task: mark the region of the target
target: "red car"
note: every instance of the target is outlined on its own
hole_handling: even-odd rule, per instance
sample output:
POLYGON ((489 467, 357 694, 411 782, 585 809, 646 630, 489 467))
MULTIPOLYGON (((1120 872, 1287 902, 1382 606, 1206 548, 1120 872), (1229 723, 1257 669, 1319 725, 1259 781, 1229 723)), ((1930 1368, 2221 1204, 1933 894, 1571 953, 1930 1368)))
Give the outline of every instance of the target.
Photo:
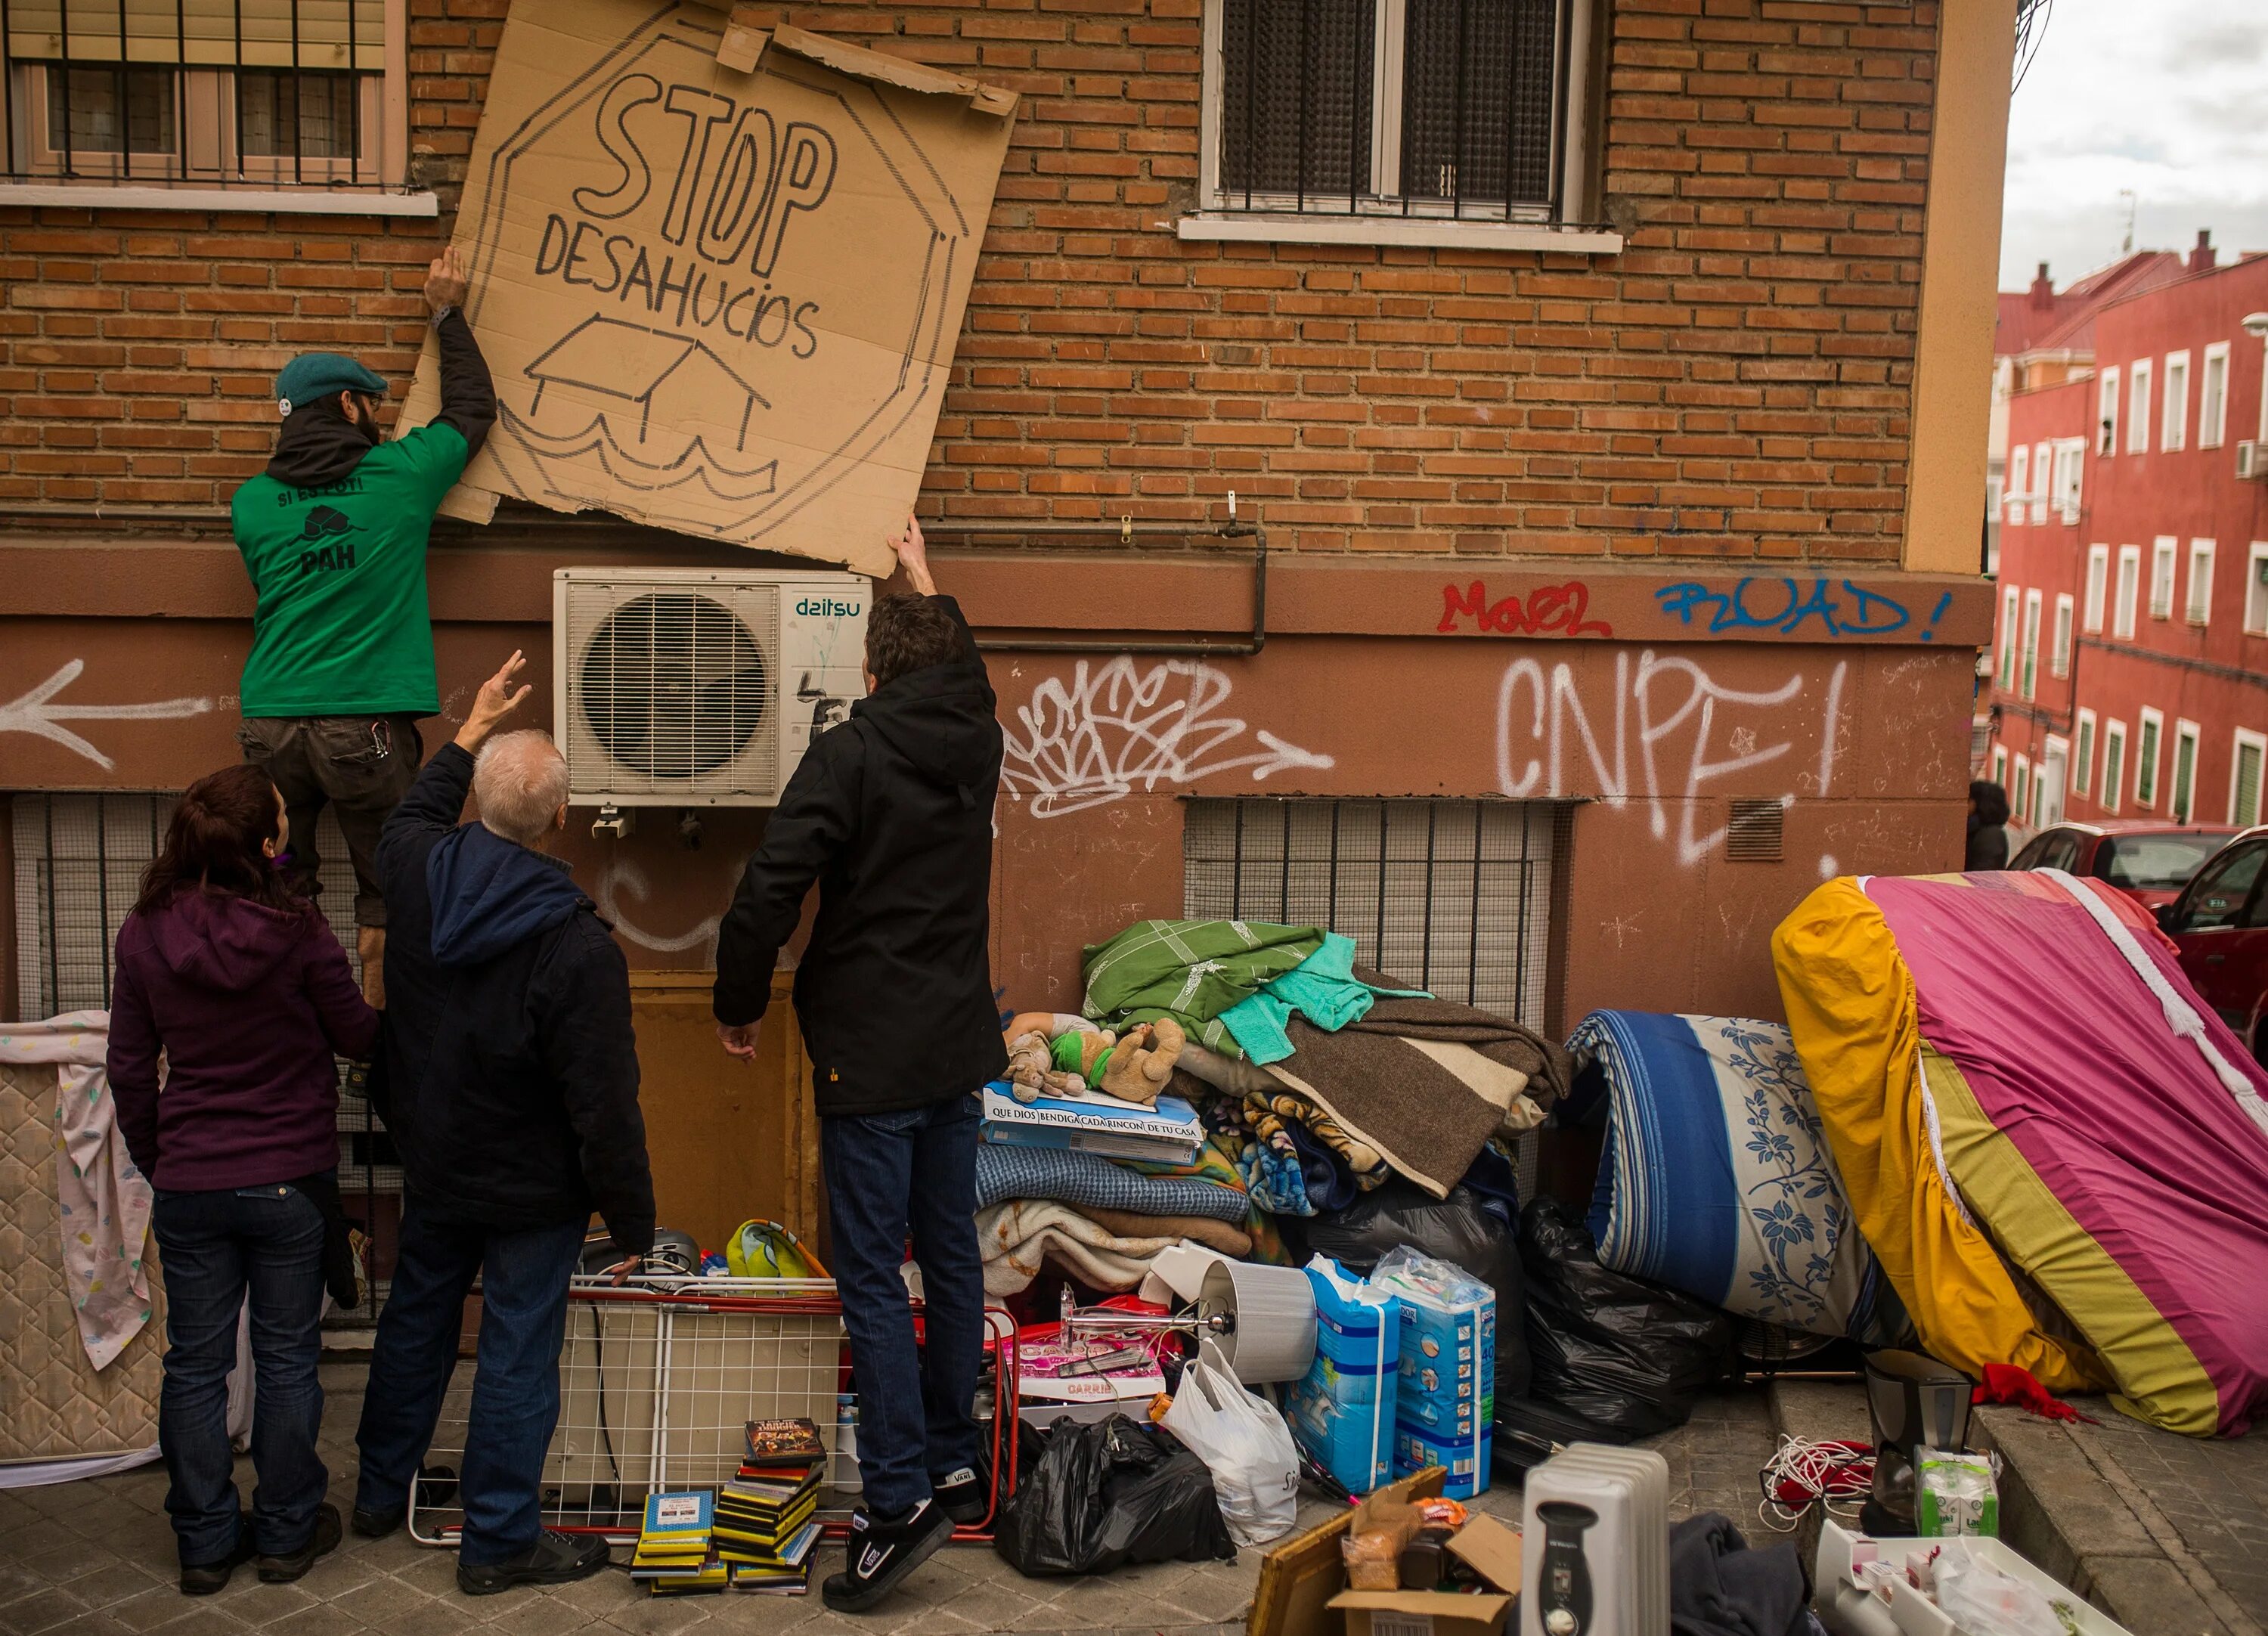
POLYGON ((2062 822, 2040 831, 2018 853, 2008 866, 2014 869, 2059 868, 2075 875, 2104 879, 2153 910, 2174 902, 2198 868, 2237 833, 2232 827, 2180 826, 2142 820, 2100 823, 2062 822))
POLYGON ((2264 1064, 2268 1064, 2268 825, 2243 831, 2205 864, 2173 903, 2156 911, 2161 925, 2176 944, 2180 965, 2199 994, 2264 1064))

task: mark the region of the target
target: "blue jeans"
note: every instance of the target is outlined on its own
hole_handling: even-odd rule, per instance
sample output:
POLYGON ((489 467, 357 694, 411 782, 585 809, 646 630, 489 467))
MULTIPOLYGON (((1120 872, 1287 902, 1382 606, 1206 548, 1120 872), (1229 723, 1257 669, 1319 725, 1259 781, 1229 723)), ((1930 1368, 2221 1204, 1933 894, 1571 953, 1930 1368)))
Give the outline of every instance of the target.
POLYGON ((850 1339, 859 1409, 858 1447, 865 1504, 871 1513, 895 1517, 930 1496, 933 1480, 977 1463, 981 1450, 973 1407, 984 1337, 982 1265, 975 1222, 979 1100, 974 1094, 919 1109, 882 1115, 832 1116, 822 1119, 822 1159, 828 1195, 836 1276, 850 1339), (909 1234, 924 1285, 926 1345, 917 1347, 909 1297, 899 1271, 909 1234))
POLYGON ((227 1378, 236 1361, 239 1315, 248 1297, 255 1391, 251 1450, 257 1478, 252 1516, 254 1544, 264 1555, 289 1554, 307 1544, 328 1478, 316 1448, 323 1402, 318 1374, 325 1222, 317 1204, 294 1187, 269 1184, 234 1190, 155 1192, 152 1218, 167 1306, 158 1433, 171 1483, 166 1500, 182 1566, 204 1566, 227 1559, 239 1541, 239 1505, 226 1420, 227 1378))
POLYGON ((457 1359, 464 1302, 477 1274, 483 1293, 475 1374, 459 1486, 465 1517, 459 1557, 466 1566, 494 1566, 530 1548, 541 1531, 540 1479, 560 1409, 559 1366, 570 1284, 584 1245, 585 1223, 512 1231, 431 1220, 413 1195, 406 1198, 398 1263, 379 1323, 357 1440, 361 1457, 356 1507, 384 1513, 402 1507, 429 1447, 457 1359))

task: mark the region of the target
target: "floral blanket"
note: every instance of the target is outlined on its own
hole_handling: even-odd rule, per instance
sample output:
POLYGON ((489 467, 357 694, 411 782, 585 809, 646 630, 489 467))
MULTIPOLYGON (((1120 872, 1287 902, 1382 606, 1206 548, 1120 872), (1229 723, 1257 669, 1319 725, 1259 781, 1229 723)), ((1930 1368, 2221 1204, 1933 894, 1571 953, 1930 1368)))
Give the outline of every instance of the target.
POLYGON ((1603 1092, 1609 1130, 1589 1221, 1603 1265, 1694 1294, 1734 1313, 1807 1332, 1885 1343, 1904 1328, 1904 1315, 1854 1222, 1802 1067, 1786 1028, 1760 1021, 1602 1010, 1584 1019, 1569 1043, 1584 1064, 1572 1102, 1579 1105, 1603 1092))

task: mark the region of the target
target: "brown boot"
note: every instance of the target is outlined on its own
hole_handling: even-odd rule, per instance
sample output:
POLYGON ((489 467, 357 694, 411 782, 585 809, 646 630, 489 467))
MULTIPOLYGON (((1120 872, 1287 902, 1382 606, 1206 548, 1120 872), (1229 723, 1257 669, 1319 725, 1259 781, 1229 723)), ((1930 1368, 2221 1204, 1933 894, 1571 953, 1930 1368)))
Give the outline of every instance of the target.
POLYGON ((385 1004, 383 970, 383 958, 386 938, 385 928, 362 926, 357 928, 358 952, 362 965, 361 987, 365 1002, 374 1009, 383 1009, 385 1004))

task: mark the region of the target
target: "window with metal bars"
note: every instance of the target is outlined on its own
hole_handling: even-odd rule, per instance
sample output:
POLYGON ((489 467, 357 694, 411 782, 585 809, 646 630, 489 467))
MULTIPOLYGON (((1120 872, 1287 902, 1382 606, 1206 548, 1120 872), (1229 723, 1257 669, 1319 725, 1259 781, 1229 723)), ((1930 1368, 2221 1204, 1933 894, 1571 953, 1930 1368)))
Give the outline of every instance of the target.
MULTIPOLYGON (((27 1019, 108 1007, 116 935, 139 893, 141 878, 160 844, 177 797, 173 792, 18 793, 11 807, 18 1007, 27 1019)), ((339 1182, 348 1216, 360 1221, 374 1238, 373 1268, 380 1276, 391 1269, 402 1181, 392 1140, 364 1099, 342 1094, 338 1109, 339 1182)), ((359 959, 351 912, 356 884, 343 837, 328 810, 319 822, 320 903, 359 979, 359 959)), ((344 1327, 364 1327, 374 1319, 375 1304, 338 1318, 344 1327)))
POLYGON ((406 175, 406 0, 0 0, 0 41, 7 58, 0 85, 6 180, 124 183, 375 188, 401 185, 406 175))
POLYGON ((1421 217, 1535 223, 1558 219, 1563 204, 1573 0, 1209 0, 1206 98, 1214 131, 1208 208, 1236 211, 1421 217))
POLYGON ((1233 918, 1322 926, 1354 939, 1358 961, 1435 994, 1492 1011, 1556 1038, 1563 1034, 1565 903, 1572 803, 1469 800, 1192 799, 1187 805, 1184 832, 1184 914, 1193 918, 1233 918))

